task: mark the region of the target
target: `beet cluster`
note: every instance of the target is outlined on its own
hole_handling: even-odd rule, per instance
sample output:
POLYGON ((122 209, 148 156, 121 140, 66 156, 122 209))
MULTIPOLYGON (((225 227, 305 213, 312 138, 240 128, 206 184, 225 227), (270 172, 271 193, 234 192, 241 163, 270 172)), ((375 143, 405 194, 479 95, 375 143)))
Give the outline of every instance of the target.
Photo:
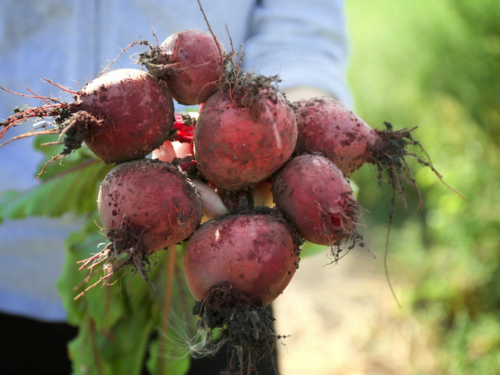
POLYGON ((265 307, 283 292, 298 268, 300 248, 304 240, 329 247, 335 260, 346 241, 361 242, 361 237, 356 230, 360 209, 354 198, 347 176, 366 163, 376 164, 378 171, 387 170, 393 186, 399 186, 408 169, 404 158, 407 146, 416 144, 408 130, 375 130, 333 98, 321 98, 291 103, 278 91, 277 78, 242 72, 234 58, 212 34, 196 30, 187 30, 172 35, 160 45, 142 53, 138 61, 148 72, 123 68, 102 75, 74 94, 75 102, 65 103, 42 97, 48 105, 19 111, 1 123, 0 138, 10 128, 32 117, 54 117, 54 126, 42 134, 59 134, 59 142, 65 149, 54 158, 66 156, 84 143, 104 162, 116 164, 102 183, 98 199, 101 222, 110 244, 83 264, 91 268, 104 261, 104 283, 121 268, 131 267, 147 281, 153 253, 186 240, 184 270, 186 281, 197 303, 193 311, 199 318, 199 330, 221 330, 220 338, 234 350, 230 368, 231 373, 252 373, 257 359, 271 352, 277 337, 265 307), (201 104, 198 116, 174 115, 173 98, 184 104, 201 104), (255 206, 253 201, 264 193, 271 194, 276 207, 255 206), (153 151, 153 159, 144 158, 153 151))

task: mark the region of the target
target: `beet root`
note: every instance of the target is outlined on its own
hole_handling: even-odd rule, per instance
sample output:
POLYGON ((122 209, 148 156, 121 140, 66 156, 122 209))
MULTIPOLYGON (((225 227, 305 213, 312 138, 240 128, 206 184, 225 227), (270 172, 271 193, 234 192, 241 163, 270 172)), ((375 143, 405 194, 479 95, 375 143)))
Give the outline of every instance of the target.
POLYGON ((264 307, 275 299, 287 286, 294 274, 299 262, 299 247, 303 242, 291 226, 286 222, 278 211, 267 208, 260 208, 256 210, 238 214, 230 214, 207 222, 200 227, 188 241, 184 256, 184 272, 189 289, 197 301, 193 313, 200 317, 198 324, 199 328, 210 333, 217 328, 221 328, 221 340, 231 348, 233 353, 229 372, 251 373, 257 359, 272 351, 276 337, 272 323, 273 319, 264 307))
POLYGON ((209 33, 197 30, 186 30, 175 33, 165 40, 161 45, 150 52, 141 54, 139 62, 147 67, 149 72, 166 83, 174 99, 185 105, 192 105, 205 102, 211 94, 215 92, 225 74, 224 59, 227 52, 222 43, 209 33))
POLYGON ((118 163, 142 158, 161 145, 168 137, 172 128, 174 117, 173 101, 164 83, 145 72, 133 69, 120 69, 102 75, 89 83, 81 90, 77 92, 71 91, 59 85, 55 85, 75 97, 75 103, 66 103, 54 98, 35 96, 48 104, 41 107, 19 110, 0 125, 5 127, 0 132, 0 139, 10 127, 16 126, 30 118, 55 117, 53 124, 47 123, 21 136, 16 137, 16 139, 43 134, 59 134, 59 140, 46 145, 63 144, 65 149, 57 156, 62 157, 81 147, 83 141, 100 158, 107 163, 118 163), (55 128, 37 132, 40 128, 45 129, 52 124, 55 128))
POLYGON ((390 123, 384 122, 386 130, 373 129, 359 117, 333 98, 317 98, 304 101, 300 101, 293 103, 299 134, 294 155, 319 153, 334 163, 348 176, 366 163, 375 164, 379 181, 387 181, 392 187, 395 193, 399 193, 405 207, 406 201, 404 193, 404 181, 419 191, 406 160, 407 157, 413 157, 421 164, 430 168, 445 185, 463 198, 463 196, 444 182, 441 175, 434 167, 428 155, 419 142, 414 139, 410 133, 417 128, 394 130, 390 123), (418 146, 425 156, 420 157, 408 150, 410 146, 418 146), (387 179, 382 175, 387 173, 387 179))
POLYGON ((373 155, 384 147, 382 140, 375 131, 359 117, 333 98, 318 98, 305 101, 294 102, 294 106, 299 134, 295 151, 296 155, 319 153, 334 163, 344 174, 349 175, 364 164, 375 160, 373 155))
POLYGON ((155 160, 142 159, 120 164, 110 171, 101 185, 98 201, 99 211, 103 226, 108 233, 114 233, 113 238, 120 231, 125 222, 134 227, 140 227, 144 232, 140 239, 148 253, 152 253, 181 241, 192 234, 200 222, 203 210, 200 196, 195 186, 187 179, 185 175, 171 164, 155 160))
POLYGON ((91 124, 88 135, 84 139, 87 146, 99 157, 106 162, 115 163, 142 158, 157 148, 167 139, 174 120, 174 111, 172 99, 165 85, 147 73, 132 69, 119 69, 106 74, 94 80, 84 87, 77 101, 81 105, 81 109, 92 114, 99 119, 99 126, 91 124))
POLYGON ((120 164, 111 170, 104 180, 99 191, 98 202, 99 212, 103 226, 110 243, 99 253, 86 261, 82 268, 90 264, 89 268, 93 268, 96 264, 106 261, 104 281, 108 279, 118 270, 127 265, 134 265, 144 279, 148 279, 146 274, 150 267, 149 258, 152 253, 178 243, 191 235, 200 223, 203 212, 203 205, 197 189, 183 173, 171 164, 157 160, 141 159, 120 164))
POLYGON ((289 161, 273 178, 273 184, 272 188, 273 198, 277 208, 289 219, 303 238, 312 243, 330 246, 339 250, 339 246, 349 239, 355 239, 359 237, 356 230, 356 224, 358 219, 359 207, 353 196, 352 190, 348 181, 340 170, 330 160, 318 155, 301 155, 289 161))
POLYGON ((197 230, 188 242, 184 259, 185 274, 188 285, 192 293, 197 300, 203 300, 211 287, 226 281, 230 283, 235 291, 247 295, 253 303, 261 302, 266 305, 276 298, 284 289, 293 275, 298 263, 298 248, 295 240, 284 220, 268 214, 244 213, 236 215, 226 215, 216 219, 208 221, 197 230))
POLYGON ((218 187, 231 191, 238 190, 266 179, 278 170, 291 157, 297 138, 297 130, 295 118, 293 111, 281 94, 277 95, 275 103, 263 95, 260 99, 259 112, 254 112, 250 109, 236 105, 230 92, 218 92, 208 99, 203 108, 198 119, 194 135, 194 150, 198 169, 202 175, 218 187))

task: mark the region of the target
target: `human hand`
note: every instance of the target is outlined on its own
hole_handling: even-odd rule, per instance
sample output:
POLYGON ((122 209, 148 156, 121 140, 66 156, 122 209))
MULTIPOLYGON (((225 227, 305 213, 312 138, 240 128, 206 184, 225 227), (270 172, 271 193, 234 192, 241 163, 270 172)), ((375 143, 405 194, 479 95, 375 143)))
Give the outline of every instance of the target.
POLYGON ((307 100, 316 97, 330 97, 332 96, 323 91, 315 87, 309 86, 299 86, 286 89, 282 91, 286 96, 289 101, 292 102, 300 100, 307 100))

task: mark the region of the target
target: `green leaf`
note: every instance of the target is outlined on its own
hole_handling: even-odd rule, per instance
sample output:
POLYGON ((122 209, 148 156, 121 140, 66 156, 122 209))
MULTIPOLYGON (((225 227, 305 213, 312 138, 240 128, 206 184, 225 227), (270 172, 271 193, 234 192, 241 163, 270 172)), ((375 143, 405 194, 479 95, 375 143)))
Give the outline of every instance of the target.
POLYGON ((132 314, 125 314, 115 325, 112 331, 104 333, 97 330, 94 321, 88 316, 80 324, 78 336, 69 344, 69 353, 73 366, 73 375, 113 375, 118 374, 139 375, 142 369, 148 341, 155 320, 151 313, 150 306, 146 305, 132 314))
POLYGON ((58 217, 66 213, 71 212, 77 214, 83 214, 97 211, 96 200, 100 184, 110 169, 111 167, 102 163, 94 163, 93 160, 89 160, 72 169, 46 180, 41 184, 25 192, 7 192, 3 197, 2 203, 0 205, 0 220, 9 219, 23 219, 32 216, 41 216, 58 217))
POLYGON ((327 249, 327 247, 323 245, 319 245, 311 243, 307 241, 306 241, 302 247, 301 248, 300 257, 303 258, 307 257, 312 256, 321 252, 325 253, 327 249))
MULTIPOLYGON (((55 176, 86 161, 93 160, 100 160, 83 144, 80 149, 61 159, 56 160, 47 165, 45 172, 39 176, 39 180, 45 180, 55 176)), ((63 145, 47 146, 41 146, 43 143, 56 142, 58 138, 58 135, 43 135, 35 137, 33 144, 34 149, 45 155, 44 160, 39 164, 37 175, 44 167, 47 162, 62 151, 64 146, 63 145)))
POLYGON ((141 289, 131 288, 129 297, 125 285, 129 285, 131 274, 126 275, 119 281, 122 272, 109 282, 117 281, 115 285, 95 286, 75 302, 74 297, 83 289, 99 280, 102 272, 99 272, 78 290, 73 289, 89 274, 87 270, 79 271, 78 261, 85 259, 100 250, 99 243, 107 242, 94 222, 96 214, 85 223, 81 230, 71 234, 66 242, 66 256, 63 271, 57 286, 67 313, 67 322, 79 326, 79 334, 69 345, 74 374, 94 374, 98 375, 115 374, 139 374, 143 365, 145 353, 151 332, 158 319, 158 313, 154 314, 155 307, 145 286, 153 287, 142 280, 141 289), (131 299, 138 301, 132 304, 131 299))
POLYGON ((91 256, 103 247, 98 245, 108 242, 95 223, 98 214, 91 216, 81 230, 70 234, 66 242, 66 251, 62 274, 58 281, 57 286, 67 313, 67 319, 70 324, 77 325, 85 319, 85 314, 89 315, 94 321, 97 330, 109 330, 124 313, 126 309, 125 301, 121 297, 119 284, 116 288, 96 286, 81 298, 75 301, 74 298, 88 286, 98 281, 103 272, 99 272, 77 291, 73 289, 82 282, 84 278, 88 276, 89 270, 79 270, 80 266, 78 262, 91 256))
POLYGON ((164 300, 166 293, 168 258, 169 251, 159 251, 152 256, 155 263, 149 275, 150 283, 146 282, 138 275, 133 276, 132 267, 116 275, 114 285, 95 286, 75 302, 74 297, 83 289, 97 281, 103 272, 99 272, 77 291, 73 290, 89 273, 85 270, 79 271, 78 261, 85 259, 100 250, 99 243, 107 242, 94 222, 98 215, 91 215, 81 230, 71 233, 66 242, 66 257, 63 271, 57 286, 67 313, 68 323, 79 326, 79 334, 69 345, 74 374, 94 374, 98 375, 117 374, 139 374, 146 360, 146 350, 150 352, 147 365, 152 374, 183 374, 189 370, 190 360, 185 343, 196 333, 195 318, 190 312, 195 301, 189 292, 182 273, 182 261, 183 245, 176 248, 176 270, 173 285, 169 323, 166 336, 157 335, 162 326, 164 300), (163 373, 159 372, 160 366, 164 369, 163 373))
MULTIPOLYGON (((182 271, 182 257, 185 247, 185 243, 176 247, 176 262, 168 324, 163 324, 163 315, 159 316, 157 331, 160 333, 157 338, 150 343, 150 355, 147 363, 147 367, 150 373, 156 375, 185 374, 189 370, 190 364, 190 345, 194 340, 196 333, 196 316, 192 314, 192 309, 195 301, 190 292, 185 281, 182 271), (166 328, 166 332, 162 330, 166 328)), ((159 272, 155 280, 155 288, 150 291, 159 308, 163 310, 166 292, 167 272, 159 272)), ((166 270, 168 266, 168 252, 163 252, 162 257, 163 258, 161 267, 166 270)))
MULTIPOLYGON (((185 331, 174 332, 170 331, 166 335, 162 331, 159 336, 151 342, 149 349, 150 355, 147 363, 147 367, 150 373, 157 375, 185 374, 188 372, 190 365, 190 358, 187 341, 190 337, 182 337, 182 333, 187 331, 185 326, 177 326, 176 329, 185 331), (163 367, 163 371, 159 370, 163 367), (163 364, 159 364, 163 361, 163 364)), ((185 322, 174 320, 172 321, 181 324, 186 324, 185 322)))
POLYGON ((57 283, 57 289, 62 299, 63 305, 67 313, 67 319, 68 323, 76 326, 85 319, 86 306, 84 298, 74 302, 74 297, 78 294, 73 290, 76 285, 78 285, 88 273, 78 270, 77 262, 88 257, 94 252, 96 252, 98 243, 104 239, 99 234, 95 225, 94 233, 92 233, 92 219, 89 219, 80 231, 71 233, 66 240, 65 245, 66 249, 65 254, 65 260, 63 266, 61 275, 57 283))
POLYGON ((152 312, 152 308, 151 304, 145 304, 139 309, 129 313, 119 320, 113 329, 110 338, 102 336, 100 348, 103 360, 112 370, 108 374, 140 374, 144 361, 148 342, 156 320, 155 316, 152 312))

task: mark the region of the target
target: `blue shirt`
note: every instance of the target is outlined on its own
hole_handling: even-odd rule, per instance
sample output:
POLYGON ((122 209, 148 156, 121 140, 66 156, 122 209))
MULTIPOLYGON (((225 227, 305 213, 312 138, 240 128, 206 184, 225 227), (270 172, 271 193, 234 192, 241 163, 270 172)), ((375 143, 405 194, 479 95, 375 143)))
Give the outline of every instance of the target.
MULTIPOLYGON (((152 25, 160 43, 174 32, 189 29, 208 30, 196 0, 175 1, 171 0, 3 0, 0 18, 0 85, 14 91, 26 93, 26 86, 38 94, 59 97, 61 90, 41 80, 46 78, 76 90, 92 79, 131 42, 143 39, 156 43, 151 30, 152 25)), ((347 49, 343 0, 211 0, 202 1, 206 15, 216 36, 230 49, 229 31, 235 50, 239 51, 243 43, 245 55, 244 67, 266 75, 279 74, 282 80, 280 89, 301 86, 313 86, 334 96, 348 106, 352 105, 344 74, 347 61, 347 49)), ((0 227, 0 311, 47 321, 64 321, 65 313, 55 288, 55 283, 60 274, 64 251, 63 241, 70 231, 77 230, 81 224, 80 218, 67 215, 63 219, 33 218, 22 221, 5 221, 0 227)), ((42 156, 32 149, 32 139, 24 139, 0 148, 0 195, 8 189, 25 190, 36 186, 35 177, 42 156)), ((39 106, 40 102, 0 91, 0 120, 12 115, 14 107, 26 105, 39 106)), ((133 54, 144 50, 143 45, 129 49, 111 68, 141 68, 133 63, 133 54)), ((31 129, 32 123, 26 123, 16 129, 11 129, 2 141, 31 129)), ((183 107, 176 105, 177 112, 183 107)), ((71 98, 62 96, 71 103, 71 98)))

